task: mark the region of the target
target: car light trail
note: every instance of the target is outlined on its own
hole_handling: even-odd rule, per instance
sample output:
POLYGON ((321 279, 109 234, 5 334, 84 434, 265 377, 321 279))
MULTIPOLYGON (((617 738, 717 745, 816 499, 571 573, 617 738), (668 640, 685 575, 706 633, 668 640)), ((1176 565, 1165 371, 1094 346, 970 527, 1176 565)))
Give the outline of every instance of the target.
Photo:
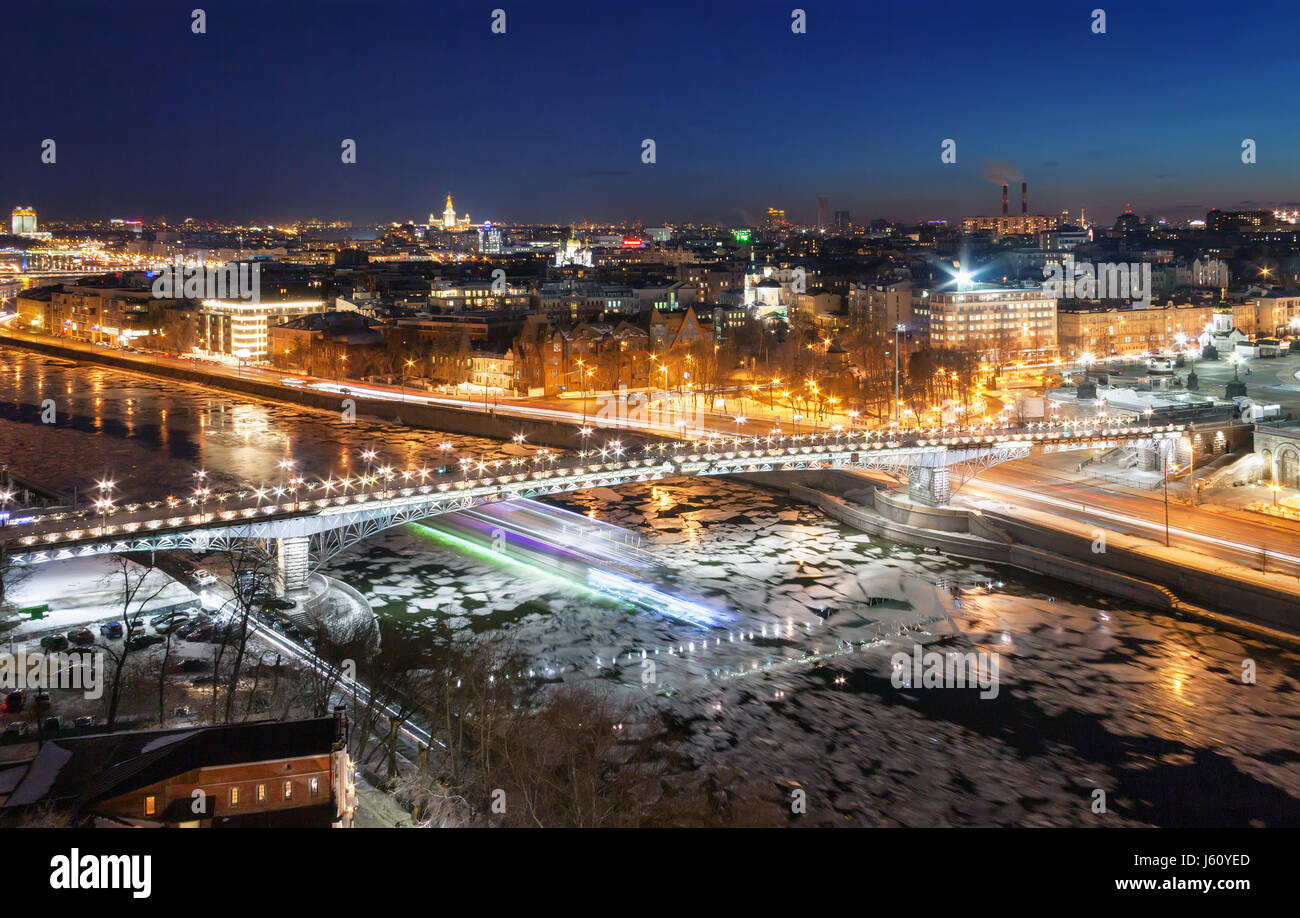
MULTIPOLYGON (((1258 555, 1262 552, 1267 552, 1268 558, 1300 565, 1300 557, 1260 546, 1255 546, 1214 536, 1207 535, 1172 526, 1170 532, 1186 539, 1250 555, 1258 555)), ((1147 530, 1164 533, 1164 524, 1080 503, 1078 509, 1083 513, 1147 530)), ((1008 485, 980 482, 978 486, 987 490, 1011 494, 1032 502, 1045 501, 1044 495, 1008 485)), ((1050 501, 1063 508, 1069 505, 1064 502, 1050 501)))

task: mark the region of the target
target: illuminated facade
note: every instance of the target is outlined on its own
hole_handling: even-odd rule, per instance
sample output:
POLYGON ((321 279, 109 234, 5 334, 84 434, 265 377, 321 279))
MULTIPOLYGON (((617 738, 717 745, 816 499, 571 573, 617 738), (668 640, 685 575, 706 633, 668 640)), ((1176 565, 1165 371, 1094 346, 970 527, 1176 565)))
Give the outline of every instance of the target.
POLYGON ((1045 355, 1057 348, 1057 320, 1056 299, 1039 289, 1016 289, 996 288, 932 293, 928 298, 930 315, 930 343, 936 349, 962 350, 1001 355, 1045 355))
POLYGON ((269 352, 269 330, 272 325, 279 325, 301 316, 324 312, 327 307, 323 301, 260 302, 255 303, 241 300, 203 300, 200 316, 200 336, 205 346, 195 348, 214 356, 257 362, 267 361, 269 352))
POLYGON ((31 235, 37 231, 37 215, 34 208, 20 206, 14 208, 11 214, 11 231, 13 235, 20 236, 31 235))
MULTIPOLYGON (((457 218, 452 195, 448 193, 442 218, 442 225, 444 230, 461 230, 468 229, 470 225, 470 220, 468 212, 463 218, 457 218)), ((434 222, 431 218, 430 223, 434 222)))
POLYGON ((1087 352, 1099 357, 1179 349, 1195 342, 1212 320, 1214 310, 1208 306, 1186 305, 1153 306, 1144 310, 1099 306, 1062 310, 1058 314, 1058 342, 1063 356, 1074 357, 1087 352))
POLYGON ((1010 235, 1034 235, 1056 229, 1061 225, 1061 218, 1057 216, 1034 215, 1020 214, 1022 215, 978 216, 964 218, 962 222, 962 231, 966 233, 981 232, 992 232, 995 236, 1010 235))

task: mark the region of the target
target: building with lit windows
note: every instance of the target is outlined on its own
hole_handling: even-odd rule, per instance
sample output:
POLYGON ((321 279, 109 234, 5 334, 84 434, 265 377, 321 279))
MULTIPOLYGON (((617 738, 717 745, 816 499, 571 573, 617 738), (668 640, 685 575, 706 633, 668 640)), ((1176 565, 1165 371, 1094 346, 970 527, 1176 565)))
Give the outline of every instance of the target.
POLYGON ((1246 297, 1243 303, 1234 307, 1234 325, 1251 334, 1268 336, 1279 334, 1295 335, 1300 329, 1300 290, 1290 289, 1272 289, 1258 294, 1246 297))
POLYGON ((213 300, 202 300, 199 318, 199 343, 195 349, 215 357, 258 363, 268 360, 270 344, 270 326, 283 324, 297 317, 325 312, 328 308, 324 300, 254 302, 241 300, 213 300))
POLYGON ((500 229, 489 223, 484 223, 479 232, 479 253, 484 254, 499 255, 502 251, 502 235, 500 229))
POLYGON ((11 214, 11 230, 13 236, 25 236, 33 234, 37 231, 37 215, 34 208, 20 206, 14 208, 11 214))
POLYGON ((496 285, 491 281, 468 281, 456 283, 436 280, 431 283, 428 301, 430 307, 441 313, 496 311, 516 311, 530 308, 530 291, 527 287, 515 284, 496 285))
POLYGON ((929 309, 930 343, 935 349, 968 350, 979 353, 1024 356, 1048 356, 1055 353, 1057 346, 1057 301, 1039 288, 999 288, 979 287, 965 290, 932 292, 928 299, 929 309))
POLYGON ((1185 304, 1129 308, 1113 302, 1091 301, 1076 301, 1058 309, 1058 345, 1063 356, 1074 357, 1087 353, 1100 357, 1178 350, 1195 345, 1198 338, 1212 321, 1214 310, 1211 306, 1185 304))
POLYGON ((962 231, 966 233, 989 232, 996 236, 1011 235, 1035 235, 1057 229, 1061 224, 1061 218, 1057 216, 1020 214, 1020 215, 984 216, 965 217, 962 221, 962 231))
MULTIPOLYGON (((441 222, 443 230, 464 230, 470 227, 470 218, 468 212, 464 217, 458 218, 455 209, 452 195, 448 193, 441 222)), ((430 222, 431 226, 436 222, 430 214, 430 222)))
POLYGON ((63 813, 71 824, 82 826, 158 828, 262 827, 351 828, 356 807, 355 766, 348 753, 348 721, 341 706, 330 716, 303 720, 251 722, 51 738, 38 747, 31 742, 31 755, 21 760, 22 747, 15 747, 9 762, 14 774, 0 817, 19 818, 26 812, 36 810, 63 813))

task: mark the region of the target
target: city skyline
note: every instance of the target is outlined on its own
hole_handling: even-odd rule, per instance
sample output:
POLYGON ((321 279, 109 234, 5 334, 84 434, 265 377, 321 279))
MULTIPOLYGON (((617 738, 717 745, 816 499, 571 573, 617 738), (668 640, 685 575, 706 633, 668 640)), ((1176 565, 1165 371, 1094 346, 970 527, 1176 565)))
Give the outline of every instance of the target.
MULTIPOLYGON (((827 0, 628 3, 390 0, 50 0, 9 11, 0 226, 0 828, 46 827, 11 860, 16 883, 189 902, 205 834, 134 833, 128 846, 83 841, 96 828, 247 828, 286 878, 256 893, 311 908, 404 874, 410 835, 333 836, 327 848, 302 829, 351 828, 1103 828, 1108 835, 1016 836, 984 860, 1027 890, 1243 892, 1266 885, 1268 836, 1217 833, 1160 855, 1142 853, 1131 832, 1300 827, 1300 198, 1294 155, 1300 132, 1283 101, 1300 56, 1283 44, 1300 17, 1295 3, 1144 0, 827 0)), ((886 872, 915 871, 915 845, 887 846, 886 872)))
POLYGON ((1295 55, 1262 52, 1258 41, 1298 15, 1282 4, 1251 4, 1226 16, 1207 3, 1108 6, 1105 35, 1090 30, 1090 6, 1002 3, 950 10, 937 3, 807 7, 807 34, 792 34, 790 8, 762 3, 741 17, 676 3, 626 10, 579 3, 560 10, 508 9, 505 35, 490 31, 490 11, 460 2, 434 20, 420 4, 397 2, 383 20, 358 18, 344 5, 255 7, 240 3, 208 6, 205 34, 191 34, 186 12, 152 3, 130 20, 81 4, 53 4, 29 15, 15 33, 33 63, 11 75, 10 119, 24 126, 0 155, 10 195, 58 221, 110 214, 152 220, 249 220, 249 199, 270 223, 321 217, 363 224, 404 220, 428 210, 452 187, 477 216, 510 223, 632 222, 756 225, 770 205, 784 208, 794 222, 813 223, 819 195, 860 222, 879 217, 904 223, 996 212, 1000 181, 1029 181, 1032 213, 1087 212, 1105 221, 1125 210, 1178 220, 1210 210, 1296 207, 1284 152, 1300 141, 1300 129, 1281 122, 1262 88, 1296 67, 1295 55), (157 99, 122 62, 147 51, 155 63, 157 99), (956 163, 939 162, 944 139, 957 141, 956 163), (356 140, 356 163, 340 162, 342 140, 356 140), (44 139, 57 141, 57 162, 40 162, 44 139), (1257 142, 1257 162, 1241 162, 1244 139, 1257 142), (656 163, 640 162, 645 138, 656 142, 656 163), (922 44, 889 42, 894 33, 925 35, 922 44), (154 115, 133 111, 141 95, 154 115), (1213 137, 1201 126, 1213 115, 1213 137))

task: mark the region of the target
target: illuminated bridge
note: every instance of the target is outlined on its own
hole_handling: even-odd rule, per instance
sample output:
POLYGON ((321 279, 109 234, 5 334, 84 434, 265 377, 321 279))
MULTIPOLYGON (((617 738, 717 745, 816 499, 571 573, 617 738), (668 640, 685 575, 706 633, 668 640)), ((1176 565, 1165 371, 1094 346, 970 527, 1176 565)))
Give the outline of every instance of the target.
POLYGON ((907 482, 911 498, 932 505, 944 505, 963 483, 992 465, 1028 456, 1032 450, 1055 451, 1126 446, 1161 452, 1172 448, 1184 428, 1180 425, 1128 425, 1103 418, 1066 424, 1046 424, 1015 428, 965 428, 902 433, 885 431, 855 432, 775 438, 713 437, 701 440, 657 443, 629 451, 615 442, 562 459, 555 454, 486 462, 463 461, 460 471, 380 468, 351 478, 310 480, 297 475, 281 486, 222 493, 199 490, 190 498, 120 505, 105 499, 79 510, 21 517, 0 528, 0 547, 13 563, 27 565, 89 555, 175 549, 199 552, 224 549, 247 539, 275 545, 287 590, 302 586, 312 566, 377 533, 397 525, 500 501, 682 477, 827 469, 882 471, 907 482))

